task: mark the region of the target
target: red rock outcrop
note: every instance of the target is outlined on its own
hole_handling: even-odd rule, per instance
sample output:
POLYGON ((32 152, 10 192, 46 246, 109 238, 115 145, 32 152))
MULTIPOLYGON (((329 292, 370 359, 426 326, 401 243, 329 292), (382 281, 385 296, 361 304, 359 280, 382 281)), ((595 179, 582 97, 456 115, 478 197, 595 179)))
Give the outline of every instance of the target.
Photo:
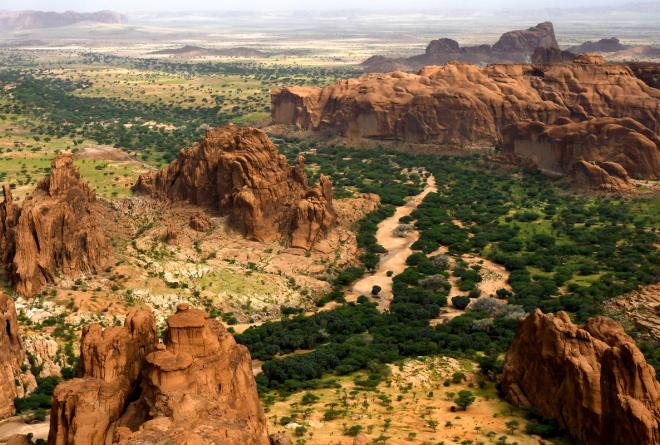
MULTIPOLYGON (((581 55, 572 63, 545 65, 492 65, 481 69, 473 65, 458 63, 423 68, 417 75, 399 72, 366 75, 358 79, 342 81, 324 88, 288 87, 274 90, 272 94, 272 119, 275 124, 293 125, 301 129, 315 131, 323 135, 358 140, 362 139, 389 140, 437 146, 486 148, 501 143, 507 126, 528 120, 554 126, 548 132, 564 133, 568 139, 554 143, 570 146, 574 142, 586 142, 590 154, 600 153, 598 158, 583 158, 587 160, 612 161, 623 165, 631 176, 649 178, 660 177, 657 135, 660 131, 660 91, 650 87, 635 76, 627 66, 604 64, 601 56, 581 55), (574 126, 558 125, 575 121, 574 126), (619 118, 616 122, 603 118, 619 118), (592 135, 586 131, 597 131, 592 135)), ((566 158, 567 167, 581 159, 572 155, 579 149, 574 147, 566 158)), ((546 153, 548 160, 554 160, 560 154, 546 153)))
POLYGON ((577 55, 569 51, 558 49, 560 48, 546 48, 538 47, 532 55, 531 60, 533 64, 545 64, 564 63, 573 62, 577 55))
POLYGON ((32 295, 40 291, 46 284, 54 281, 56 275, 75 276, 84 273, 96 273, 107 264, 111 253, 101 223, 102 207, 87 183, 81 180, 79 170, 74 164, 71 154, 63 154, 53 160, 49 176, 40 182, 33 193, 19 206, 13 203, 11 192, 8 187, 3 187, 4 202, 0 204, 0 245, 3 249, 1 258, 18 293, 22 295, 32 295))
POLYGON ((133 311, 127 317, 123 327, 111 327, 104 330, 97 324, 84 327, 81 344, 81 377, 64 382, 57 386, 52 400, 49 437, 48 441, 50 445, 59 445, 106 444, 108 439, 113 437, 114 432, 127 404, 139 386, 146 355, 155 349, 157 340, 155 323, 151 311, 133 311))
POLYGON ((575 185, 579 188, 598 190, 609 192, 618 192, 633 188, 629 177, 625 169, 621 165, 614 162, 593 162, 581 160, 575 163, 570 175, 575 185))
POLYGON ((336 217, 332 202, 332 186, 325 176, 316 187, 309 187, 304 169, 304 157, 299 157, 295 166, 291 166, 263 131, 251 128, 239 128, 231 126, 209 130, 201 142, 182 150, 178 158, 161 171, 140 176, 133 190, 159 199, 188 202, 197 205, 214 208, 227 217, 228 224, 247 238, 263 242, 271 242, 281 239, 290 241, 290 246, 311 249, 317 241, 325 237, 333 227, 336 217))
POLYGON ((25 353, 19 332, 16 310, 12 299, 8 296, 0 292, 0 419, 10 416, 14 413, 14 399, 20 395, 17 388, 16 382, 19 378, 21 365, 24 361, 25 357, 25 353))
POLYGON ((104 445, 112 443, 131 444, 161 444, 169 439, 173 443, 209 444, 220 443, 231 445, 247 444, 262 445, 268 444, 266 420, 259 402, 249 354, 245 347, 237 344, 231 334, 218 322, 211 320, 205 312, 182 304, 169 320, 164 344, 158 343, 153 315, 148 311, 135 311, 129 314, 123 327, 113 327, 102 330, 97 324, 84 328, 81 349, 82 377, 62 383, 55 390, 51 412, 50 445, 104 445))
POLYGON ((206 232, 213 227, 213 223, 211 219, 203 212, 199 212, 193 215, 192 215, 189 221, 189 226, 194 230, 200 232, 206 232))
POLYGON ((380 55, 372 56, 360 65, 368 72, 413 71, 418 70, 424 66, 444 64, 453 61, 460 61, 478 64, 491 63, 514 63, 527 62, 536 48, 550 48, 559 49, 555 36, 553 24, 549 22, 544 22, 525 30, 515 30, 504 33, 494 45, 482 45, 461 47, 457 41, 447 38, 443 38, 431 41, 427 47, 425 53, 407 58, 388 58, 380 55))
POLYGON ((542 416, 554 419, 582 444, 595 445, 606 443, 614 445, 655 445, 660 443, 660 388, 653 368, 647 364, 632 339, 626 335, 621 325, 606 317, 596 317, 588 320, 584 326, 577 327, 564 312, 544 315, 538 308, 520 324, 506 356, 502 385, 506 398, 514 404, 525 407, 534 406, 542 416))
POLYGON ((627 182, 627 175, 639 178, 660 178, 660 137, 632 118, 595 118, 579 122, 573 122, 563 119, 552 125, 547 125, 540 122, 524 121, 506 127, 503 132, 503 153, 531 161, 539 168, 549 172, 562 174, 576 172, 583 177, 597 177, 597 169, 608 176, 617 177, 627 182), (618 168, 610 164, 617 163, 618 168), (594 176, 588 173, 594 171, 594 176))

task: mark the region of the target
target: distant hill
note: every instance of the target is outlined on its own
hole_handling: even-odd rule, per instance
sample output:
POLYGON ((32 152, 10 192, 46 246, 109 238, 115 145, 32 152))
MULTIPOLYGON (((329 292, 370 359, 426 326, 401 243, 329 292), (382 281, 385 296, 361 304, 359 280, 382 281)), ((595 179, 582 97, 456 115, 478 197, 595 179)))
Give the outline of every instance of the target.
POLYGON ((217 49, 215 48, 207 48, 191 45, 187 45, 177 48, 170 48, 156 51, 149 53, 156 55, 192 56, 222 56, 245 57, 263 57, 271 55, 266 52, 247 47, 237 47, 217 49))
POLYGON ((494 45, 481 45, 465 47, 461 47, 457 41, 447 38, 443 38, 431 41, 427 47, 425 53, 406 58, 388 58, 381 55, 371 56, 360 65, 368 72, 383 72, 400 70, 405 71, 416 71, 424 66, 444 64, 450 61, 461 61, 475 64, 498 63, 518 63, 528 61, 536 48, 559 49, 555 35, 553 24, 549 22, 544 22, 528 29, 505 32, 494 45))
POLYGON ((108 10, 89 13, 83 13, 71 11, 62 12, 42 11, 0 11, 0 30, 6 31, 11 30, 50 28, 72 25, 81 22, 111 23, 118 24, 125 23, 126 17, 120 13, 108 10))

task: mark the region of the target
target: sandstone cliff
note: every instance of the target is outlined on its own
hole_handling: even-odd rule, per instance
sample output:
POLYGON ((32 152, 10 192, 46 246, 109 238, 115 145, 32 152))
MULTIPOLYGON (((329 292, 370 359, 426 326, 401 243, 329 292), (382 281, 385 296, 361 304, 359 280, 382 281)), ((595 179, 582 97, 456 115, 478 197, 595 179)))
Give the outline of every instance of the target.
POLYGON ((45 285, 54 281, 57 274, 68 276, 98 272, 107 264, 111 252, 100 223, 102 207, 87 183, 81 180, 78 168, 74 165, 72 155, 65 154, 53 159, 49 176, 40 182, 33 193, 19 206, 13 202, 10 189, 3 186, 4 202, 0 204, 0 235, 1 259, 17 292, 22 295, 32 295, 42 290, 45 285))
POLYGON ((620 167, 619 172, 612 170, 613 176, 625 178, 629 175, 640 178, 660 178, 660 138, 654 133, 634 119, 626 118, 595 118, 575 123, 568 120, 559 120, 555 125, 547 125, 540 122, 523 121, 506 127, 503 132, 503 153, 513 155, 531 161, 540 169, 555 173, 569 173, 586 165, 575 166, 581 161, 617 163, 620 167))
POLYGON ((209 319, 208 314, 182 304, 169 320, 164 344, 158 343, 153 317, 149 311, 136 311, 129 315, 124 326, 104 329, 95 325, 84 329, 81 350, 82 377, 61 384, 57 387, 53 399, 49 445, 159 444, 165 442, 199 444, 223 443, 229 445, 249 444, 260 445, 268 444, 266 421, 258 397, 249 354, 245 347, 238 345, 222 325, 209 319))
POLYGON ((16 310, 12 299, 8 296, 0 292, 0 419, 10 416, 14 413, 14 399, 21 395, 19 387, 16 383, 19 379, 20 371, 20 367, 25 358, 25 353, 19 333, 16 310))
POLYGON ((322 176, 318 186, 309 187, 304 169, 304 159, 300 157, 295 166, 291 166, 263 131, 251 128, 239 128, 231 126, 209 130, 206 136, 201 142, 181 151, 179 158, 159 172, 141 175, 134 187, 134 191, 173 202, 182 201, 215 209, 227 217, 228 225, 247 238, 263 242, 271 242, 281 239, 289 241, 291 246, 308 249, 327 235, 334 225, 336 216, 332 203, 332 186, 328 178, 322 176))
POLYGON ((534 406, 542 416, 555 419, 582 444, 595 445, 606 443, 614 445, 654 445, 660 443, 660 386, 657 382, 654 369, 648 365, 632 339, 626 335, 621 325, 606 317, 594 317, 581 327, 573 324, 565 312, 544 315, 537 309, 520 324, 507 354, 502 383, 506 398, 514 404, 525 407, 534 406))
MULTIPOLYGON (((272 119, 275 124, 293 125, 301 129, 357 140, 364 139, 389 140, 438 146, 487 148, 502 142, 504 127, 526 119, 548 124, 579 122, 610 117, 633 119, 637 124, 619 123, 617 132, 628 133, 626 140, 639 138, 644 151, 627 154, 624 145, 596 147, 594 143, 590 143, 592 150, 607 153, 617 152, 619 157, 628 157, 630 162, 620 162, 615 159, 598 159, 618 162, 625 166, 632 176, 659 177, 657 148, 651 149, 654 139, 647 136, 660 133, 660 91, 650 87, 635 76, 627 66, 605 64, 599 56, 581 55, 572 63, 545 65, 491 65, 481 69, 473 65, 458 63, 423 68, 416 74, 398 72, 366 75, 358 79, 342 81, 324 88, 292 87, 277 89, 272 92, 272 119), (641 153, 646 157, 635 161, 634 156, 641 153), (632 136, 632 126, 641 128, 632 136), (650 139, 642 144, 640 139, 650 139)), ((595 136, 601 143, 613 131, 609 125, 602 124, 593 128, 607 133, 595 136)))
POLYGON ((409 71, 414 71, 428 65, 446 64, 450 61, 460 61, 478 64, 489 63, 514 63, 527 62, 536 48, 559 48, 555 36, 553 24, 549 22, 544 22, 525 30, 515 30, 504 33, 494 45, 482 45, 461 47, 457 41, 447 38, 443 38, 431 41, 427 47, 425 53, 407 58, 389 58, 377 55, 371 57, 362 63, 362 67, 368 72, 409 71))

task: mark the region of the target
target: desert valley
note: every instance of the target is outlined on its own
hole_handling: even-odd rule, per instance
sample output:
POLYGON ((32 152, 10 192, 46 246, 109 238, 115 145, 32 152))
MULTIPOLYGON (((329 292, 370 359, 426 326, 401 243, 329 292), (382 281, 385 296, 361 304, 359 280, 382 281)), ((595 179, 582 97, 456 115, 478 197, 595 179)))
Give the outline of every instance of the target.
POLYGON ((231 10, 215 5, 204 11, 147 7, 140 11, 0 9, 0 444, 7 445, 249 445, 486 444, 509 445, 660 445, 660 86, 660 3, 473 9, 417 7, 362 9, 231 10))

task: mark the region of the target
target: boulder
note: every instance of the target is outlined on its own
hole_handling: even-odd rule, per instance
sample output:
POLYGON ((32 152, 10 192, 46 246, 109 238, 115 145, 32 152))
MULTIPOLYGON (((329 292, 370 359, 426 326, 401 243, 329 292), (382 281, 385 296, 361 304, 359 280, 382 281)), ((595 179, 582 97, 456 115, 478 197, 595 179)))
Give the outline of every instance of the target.
POLYGON ((654 445, 660 442, 660 386, 657 382, 654 369, 646 363, 643 356, 631 338, 625 334, 623 327, 611 319, 600 317, 590 318, 584 326, 578 326, 572 323, 567 313, 545 314, 537 309, 520 323, 506 357, 502 383, 504 394, 510 402, 523 407, 533 406, 542 416, 554 419, 580 443, 588 445, 607 443, 615 445, 633 444, 642 445, 654 445))
POLYGON ((293 443, 289 435, 285 433, 276 433, 271 435, 270 435, 269 439, 270 441, 270 445, 293 445, 293 443))
POLYGON ((239 128, 231 126, 209 130, 206 136, 201 142, 181 151, 179 157, 161 171, 140 176, 134 188, 136 192, 146 194, 158 199, 174 202, 188 202, 195 205, 210 207, 225 215, 230 226, 247 238, 261 242, 290 241, 292 246, 308 249, 330 232, 335 223, 336 214, 332 205, 332 184, 324 176, 316 187, 308 186, 304 166, 304 159, 301 155, 292 167, 263 131, 251 128, 239 128))
POLYGON ((194 230, 200 232, 207 232, 213 228, 213 223, 210 217, 203 212, 198 212, 191 216, 189 222, 189 226, 194 230))
POLYGON ((22 386, 20 381, 21 365, 25 359, 25 352, 20 335, 15 306, 13 300, 8 296, 0 291, 0 419, 13 415, 15 411, 14 406, 14 399, 22 395, 22 386))
POLYGON ((73 163, 73 157, 69 154, 62 154, 52 161, 50 174, 38 184, 33 193, 19 206, 13 203, 10 189, 3 186, 4 202, 0 204, 0 245, 3 249, 1 258, 16 291, 20 295, 29 296, 39 292, 58 275, 73 277, 86 273, 96 273, 107 265, 112 253, 103 230, 103 207, 98 201, 87 183, 81 180, 79 170, 73 163))

